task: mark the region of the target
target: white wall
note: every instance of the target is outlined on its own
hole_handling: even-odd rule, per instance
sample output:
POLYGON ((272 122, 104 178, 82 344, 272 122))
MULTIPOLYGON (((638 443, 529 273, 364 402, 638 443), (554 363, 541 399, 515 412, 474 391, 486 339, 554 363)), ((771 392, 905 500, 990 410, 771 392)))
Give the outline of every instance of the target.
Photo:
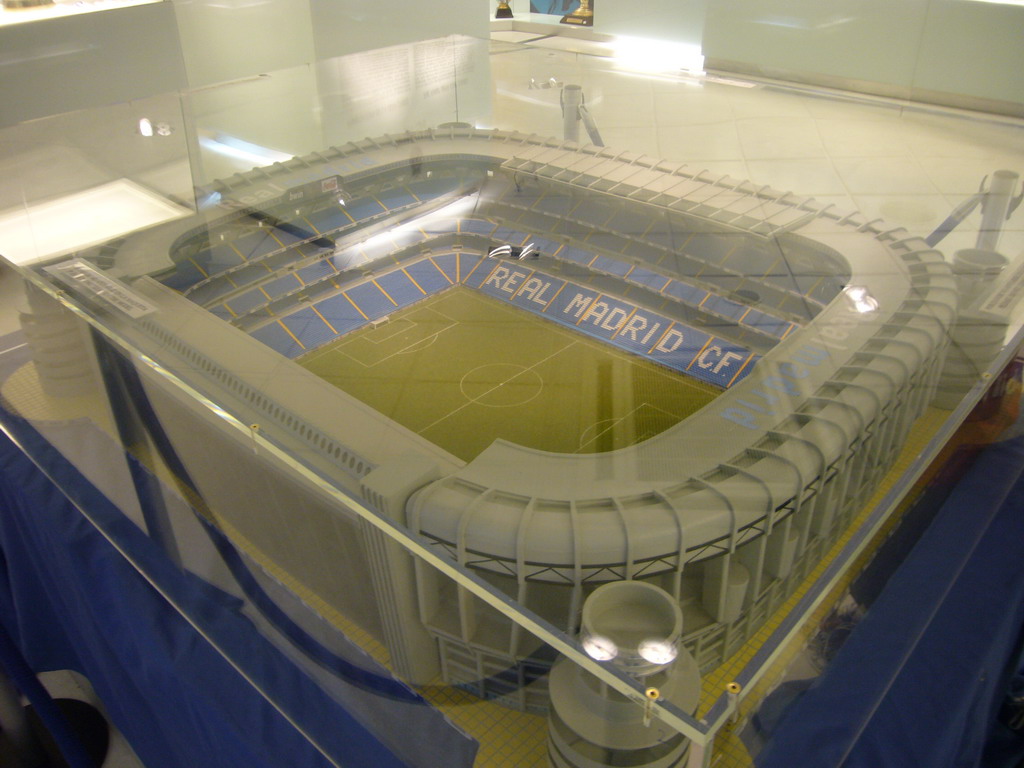
POLYGON ((95 13, 89 13, 0 27, 0 127, 62 112, 121 102, 177 90, 185 84, 185 78, 174 15, 168 3, 156 3, 95 13))
POLYGON ((321 113, 325 144, 337 144, 379 135, 434 127, 447 122, 476 123, 489 117, 490 89, 489 51, 487 40, 452 36, 443 38, 352 54, 323 61, 318 65, 318 79, 322 108, 321 113))
POLYGON ((173 0, 189 82, 193 88, 262 73, 267 73, 358 52, 451 35, 462 35, 486 38, 489 34, 487 9, 477 0, 444 0, 442 9, 434 2, 413 2, 409 0, 173 0))
POLYGON ((394 45, 455 35, 485 38, 489 37, 489 19, 494 9, 479 0, 308 0, 311 12, 314 39, 317 57, 322 60, 355 52, 388 47, 394 45))
MULTIPOLYGON (((397 45, 458 34, 486 38, 489 34, 487 10, 477 0, 444 0, 444 14, 434 4, 390 0, 173 0, 181 33, 181 43, 190 88, 201 90, 189 96, 189 110, 201 136, 222 133, 268 149, 298 155, 355 138, 458 119, 456 80, 460 78, 469 104, 468 66, 479 68, 480 58, 451 43, 398 49, 397 45), (208 85, 233 80, 237 83, 208 89, 208 85)), ((194 152, 197 184, 244 169, 242 163, 198 149, 194 152)))
POLYGON ((644 38, 661 39, 668 37, 673 41, 697 45, 701 44, 708 4, 716 0, 689 0, 682 2, 675 0, 594 0, 595 31, 602 33, 644 38))
POLYGON ((189 87, 195 88, 263 73, 287 69, 310 62, 314 57, 313 34, 309 0, 172 0, 180 34, 180 45, 188 75, 189 87))
POLYGON ((1024 80, 1018 75, 1024 68, 1024 45, 1020 44, 1024 23, 1024 6, 972 0, 728 0, 710 0, 704 34, 704 53, 711 66, 723 63, 768 76, 867 89, 904 99, 944 93, 962 97, 965 107, 980 99, 1024 105, 1024 80))
POLYGON ((1024 6, 998 3, 961 0, 931 0, 914 76, 914 87, 925 90, 952 92, 1024 105, 1024 6))

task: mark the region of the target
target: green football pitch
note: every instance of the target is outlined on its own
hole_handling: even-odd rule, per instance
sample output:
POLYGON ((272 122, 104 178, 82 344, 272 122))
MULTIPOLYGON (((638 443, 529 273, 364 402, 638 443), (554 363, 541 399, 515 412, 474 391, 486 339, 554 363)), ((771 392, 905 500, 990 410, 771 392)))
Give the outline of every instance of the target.
POLYGON ((685 376, 467 288, 456 286, 396 313, 374 327, 365 327, 298 359, 301 365, 388 417, 465 461, 472 459, 498 437, 531 448, 564 453, 596 453, 630 446, 669 428, 710 401, 720 392, 717 388, 685 376))

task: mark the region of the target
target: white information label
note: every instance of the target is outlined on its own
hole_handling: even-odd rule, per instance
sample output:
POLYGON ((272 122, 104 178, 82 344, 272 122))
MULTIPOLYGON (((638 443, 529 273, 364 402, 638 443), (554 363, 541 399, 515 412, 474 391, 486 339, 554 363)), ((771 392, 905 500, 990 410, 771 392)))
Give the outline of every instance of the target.
POLYGON ((63 263, 43 268, 47 272, 66 285, 115 308, 132 318, 139 318, 157 311, 156 307, 138 295, 121 282, 106 275, 84 260, 74 259, 63 263))

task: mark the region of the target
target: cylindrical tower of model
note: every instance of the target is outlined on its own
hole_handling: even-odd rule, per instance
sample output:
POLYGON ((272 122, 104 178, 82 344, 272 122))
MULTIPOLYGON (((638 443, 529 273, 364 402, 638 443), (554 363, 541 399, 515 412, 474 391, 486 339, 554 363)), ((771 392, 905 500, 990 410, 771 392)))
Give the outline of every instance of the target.
POLYGON ((24 283, 30 311, 20 313, 20 323, 30 350, 43 391, 49 396, 60 397, 80 395, 89 392, 94 385, 91 360, 87 352, 89 345, 84 342, 80 325, 73 314, 56 301, 31 284, 24 283))
POLYGON ((1014 193, 1019 175, 1015 172, 1004 169, 994 172, 989 190, 982 203, 982 221, 976 243, 976 248, 994 251, 997 247, 1002 230, 1014 193))
POLYGON ((1008 264, 1008 259, 1003 255, 993 250, 973 248, 956 251, 953 258, 952 269, 960 295, 960 312, 978 306, 991 290, 993 285, 1008 264))
POLYGON ((563 138, 567 141, 579 142, 579 125, 580 119, 579 108, 583 99, 582 88, 578 85, 568 84, 563 87, 561 94, 561 102, 563 118, 563 138))
MULTIPOLYGON (((644 724, 644 709, 565 658, 553 666, 550 681, 549 760, 557 768, 598 768, 603 766, 624 765, 651 768, 668 768, 682 764, 687 752, 688 740, 657 720, 644 724)), ((598 660, 610 661, 648 685, 654 697, 666 700, 684 711, 693 712, 699 698, 700 678, 695 659, 678 645, 682 634, 682 615, 678 604, 667 592, 647 582, 623 581, 601 585, 585 602, 582 613, 581 643, 588 654, 598 660)))

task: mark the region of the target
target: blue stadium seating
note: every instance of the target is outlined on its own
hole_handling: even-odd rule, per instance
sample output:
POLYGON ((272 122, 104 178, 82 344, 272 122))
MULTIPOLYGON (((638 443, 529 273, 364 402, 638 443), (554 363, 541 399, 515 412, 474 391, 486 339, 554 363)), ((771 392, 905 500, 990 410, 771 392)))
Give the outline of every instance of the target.
POLYGON ((732 249, 741 242, 738 234, 734 239, 720 234, 702 233, 694 233, 686 244, 685 252, 702 261, 712 264, 721 264, 732 249))
POLYGON ((543 237, 535 237, 531 240, 536 245, 539 252, 542 255, 552 256, 562 247, 562 243, 557 242, 543 237))
POLYGON ((659 249, 647 243, 643 243, 636 241, 628 241, 622 251, 623 256, 635 261, 651 264, 656 264, 661 259, 663 252, 659 249))
MULTIPOLYGON (((634 267, 630 272, 630 266, 627 262, 604 256, 597 256, 586 250, 567 246, 559 252, 559 257, 585 265, 596 271, 623 277, 628 281, 663 293, 692 306, 700 306, 711 313, 730 318, 744 325, 749 325, 772 335, 779 336, 789 327, 790 323, 764 313, 752 314, 750 323, 746 318, 740 321, 749 307, 719 295, 709 294, 706 290, 678 280, 673 280, 642 267, 634 267)), ((725 291, 735 290, 740 280, 736 275, 724 274, 702 274, 701 279, 718 285, 725 291)), ((693 264, 673 254, 668 254, 666 260, 671 262, 666 268, 671 269, 673 264, 686 263, 693 264)), ((594 282, 582 275, 576 278, 582 285, 594 282)), ((628 287, 622 295, 630 295, 628 287)))
POLYGON ((669 279, 664 276, 641 267, 635 267, 628 275, 627 280, 646 287, 656 291, 661 291, 666 285, 669 279))
POLYGON ((790 292, 800 293, 793 276, 788 271, 776 271, 766 274, 762 279, 766 282, 790 292))
POLYGON ((227 244, 223 244, 204 249, 193 256, 193 260, 207 276, 213 276, 225 270, 243 263, 242 257, 227 244))
MULTIPOLYGON (((610 253, 623 253, 621 258, 596 254, 588 248, 570 247, 550 238, 531 236, 529 223, 502 227, 483 217, 446 217, 418 227, 395 231, 382 242, 379 255, 396 260, 394 252, 436 235, 456 231, 520 245, 533 241, 541 254, 590 267, 574 279, 593 284, 595 290, 617 291, 605 285, 610 275, 671 298, 705 310, 779 338, 792 326, 788 321, 724 297, 738 286, 738 277, 731 272, 770 266, 771 255, 751 247, 737 247, 743 241, 700 233, 646 232, 647 227, 665 226, 591 200, 575 212, 575 217, 593 224, 608 223, 616 230, 661 241, 674 252, 659 251, 611 233, 589 233, 587 243, 610 253), (713 294, 684 281, 665 277, 673 271, 693 274, 722 288, 713 294), (658 272, 635 264, 639 258, 657 256, 658 272), (685 257, 678 251, 683 242, 692 258, 685 257)), ((351 287, 312 306, 305 306, 252 334, 285 355, 294 357, 383 316, 461 282, 477 289, 499 263, 479 255, 459 252, 420 259, 351 287), (288 331, 302 342, 298 345, 288 331)), ((409 205, 457 187, 454 179, 424 179, 405 189, 396 189, 350 202, 347 207, 320 211, 307 218, 319 233, 327 233, 349 225, 352 221, 409 205)), ((281 274, 261 287, 275 299, 302 286, 332 277, 361 279, 356 271, 339 274, 331 261, 312 262, 296 272, 281 274)), ((198 288, 193 298, 208 305, 236 287, 267 276, 267 270, 253 266, 198 288)), ((277 240, 264 233, 252 233, 235 242, 250 259, 282 248, 280 242, 294 243, 294 234, 276 230, 277 240)), ((795 281, 789 274, 775 274, 768 281, 813 293, 815 301, 827 301, 837 288, 830 281, 808 274, 795 281)), ((217 306, 213 311, 224 316, 243 315, 267 303, 263 293, 254 289, 217 306)), ((540 196, 512 192, 505 195, 514 204, 531 205, 547 214, 570 206, 570 198, 547 194, 540 196)), ((202 254, 211 266, 222 268, 242 263, 238 254, 225 243, 202 254)), ((199 270, 187 261, 165 282, 186 287, 199 281, 199 270)), ((782 301, 784 310, 802 316, 810 314, 804 301, 782 301)), ((294 259, 302 259, 319 252, 316 248, 294 249, 294 259)), ((569 219, 559 222, 579 237, 583 226, 569 219)), ((644 296, 626 285, 624 295, 644 296)))
POLYGON ((594 257, 594 253, 573 247, 567 246, 559 252, 559 257, 579 264, 586 265, 593 261, 594 257))
POLYGON ((251 332, 250 335, 281 354, 289 358, 295 358, 303 352, 303 347, 276 321, 251 332))
POLYGON ((459 256, 455 253, 446 253, 431 257, 433 262, 453 284, 459 283, 461 279, 459 268, 459 256))
POLYGON ((209 304, 235 290, 235 286, 224 280, 216 280, 199 286, 189 295, 190 300, 196 303, 203 304, 209 304))
POLYGON ((344 208, 338 207, 339 208, 324 209, 308 215, 305 218, 316 230, 320 234, 326 234, 342 228, 353 223, 352 218, 346 213, 344 208))
POLYGON ((605 204, 590 200, 584 200, 581 204, 577 206, 572 213, 572 217, 577 220, 598 227, 603 227, 611 217, 615 210, 605 204))
POLYGON ((487 220, 472 218, 474 219, 463 219, 459 224, 459 233, 469 233, 488 236, 495 230, 496 226, 494 223, 487 220))
POLYGON ((195 264, 190 261, 186 260, 176 263, 174 272, 162 278, 161 281, 166 285, 177 291, 182 292, 204 279, 204 277, 195 264))
POLYGON ((407 266, 406 270, 421 288, 429 295, 440 291, 450 286, 454 281, 447 278, 443 272, 428 258, 407 266))
POLYGON ((701 308, 709 312, 738 321, 746 310, 745 306, 720 296, 713 295, 709 295, 707 299, 702 303, 701 308))
POLYGON ((313 349, 335 338, 337 334, 328 326, 312 307, 306 307, 284 317, 281 321, 295 336, 306 350, 313 349))
POLYGON ((806 295, 810 295, 811 291, 819 285, 825 275, 818 274, 799 274, 794 276, 795 281, 800 293, 806 295))
POLYGON ((670 274, 693 277, 700 274, 705 265, 677 253, 667 253, 659 260, 658 265, 662 270, 670 274))
POLYGON ((425 294, 410 278, 403 270, 399 269, 377 278, 377 283, 395 303, 399 307, 407 306, 422 299, 425 294))
POLYGON ((528 208, 533 206, 544 194, 541 190, 533 188, 521 187, 517 192, 514 185, 509 185, 504 192, 501 199, 506 202, 519 206, 528 208))
POLYGON ((272 349, 280 352, 287 357, 298 357, 304 350, 301 345, 288 333, 280 323, 276 321, 266 326, 257 329, 250 334, 254 339, 258 339, 272 349))
POLYGON ((479 288, 489 275, 502 261, 498 259, 480 259, 476 264, 467 269, 467 263, 464 255, 461 265, 460 263, 462 283, 470 287, 479 288))
POLYGON ((414 204, 418 201, 408 190, 396 188, 394 189, 386 190, 378 194, 378 199, 388 210, 392 210, 414 204))
POLYGON ((675 233, 659 229, 648 232, 644 238, 666 249, 674 250, 680 246, 686 239, 686 235, 681 233, 675 233))
POLYGON ((379 318, 388 314, 394 310, 395 306, 373 282, 366 282, 348 289, 346 293, 364 314, 371 320, 379 318))
POLYGON ((339 334, 343 335, 354 329, 366 324, 368 321, 361 315, 348 298, 341 293, 319 301, 315 306, 321 314, 339 334))
POLYGON ((537 213, 529 212, 510 211, 508 219, 510 223, 514 223, 517 230, 533 233, 542 232, 547 232, 551 223, 550 217, 537 213))
POLYGON ((498 243, 508 243, 516 245, 524 245, 529 239, 528 235, 524 233, 508 227, 500 226, 491 234, 491 238, 498 243))
POLYGON ((262 284, 261 286, 266 293, 273 299, 277 298, 293 290, 300 288, 301 284, 295 274, 286 274, 275 279, 262 284))
POLYGON ((345 207, 346 212, 354 219, 358 221, 380 214, 385 213, 386 209, 375 199, 371 198, 362 198, 347 203, 345 207))
POLYGON ((622 253, 629 245, 628 241, 617 235, 601 232, 596 232, 587 236, 586 241, 588 245, 613 253, 622 253))
POLYGON ((809 320, 813 317, 815 313, 808 305, 807 301, 801 297, 793 296, 788 296, 784 298, 779 307, 783 311, 802 318, 809 320))
POLYGON ((708 294, 707 291, 677 280, 673 280, 663 289, 663 293, 674 297, 688 304, 696 306, 700 304, 708 294))
POLYGON ((317 235, 310 226, 304 221, 283 221, 273 227, 272 232, 273 238, 280 242, 285 247, 293 245, 305 239, 311 238, 317 235))
POLYGON ((748 326, 755 328, 763 332, 776 337, 781 337, 786 331, 790 327, 791 323, 772 316, 757 309, 751 308, 745 317, 743 323, 748 326))
POLYGON ((599 255, 590 265, 591 269, 623 277, 629 272, 630 264, 617 259, 614 259, 599 255))
POLYGON ((409 184, 408 189, 417 197, 421 200, 429 200, 455 190, 459 186, 459 181, 454 178, 439 178, 423 179, 409 184))
POLYGON ((296 271, 303 283, 308 284, 316 282, 326 277, 335 275, 336 271, 329 260, 323 259, 308 265, 296 271))
POLYGON ((226 302, 237 317, 245 314, 257 307, 265 305, 268 301, 266 296, 256 288, 236 296, 226 302))
POLYGON ((747 284, 745 279, 732 275, 703 275, 701 278, 713 286, 712 292, 720 296, 727 296, 733 294, 747 284))
POLYGON ((733 269, 744 274, 757 278, 765 274, 780 258, 779 254, 769 253, 758 249, 743 247, 730 257, 730 264, 733 269))
POLYGON ((538 200, 534 206, 534 209, 552 216, 563 217, 569 215, 579 203, 575 198, 557 194, 549 193, 538 200))
POLYGON ((487 265, 481 263, 487 260, 482 256, 470 253, 463 253, 459 255, 459 271, 458 273, 460 282, 465 282, 466 278, 480 265, 480 269, 484 269, 487 265))
POLYGON ((255 259, 282 248, 282 244, 267 232, 253 232, 235 239, 232 244, 246 261, 255 259))
POLYGON ((608 222, 608 227, 613 231, 618 232, 636 237, 641 237, 651 225, 651 219, 647 216, 627 210, 620 210, 615 212, 608 222))
POLYGON ((232 288, 239 288, 256 283, 271 274, 265 266, 257 264, 242 269, 225 276, 218 282, 230 285, 232 288))

